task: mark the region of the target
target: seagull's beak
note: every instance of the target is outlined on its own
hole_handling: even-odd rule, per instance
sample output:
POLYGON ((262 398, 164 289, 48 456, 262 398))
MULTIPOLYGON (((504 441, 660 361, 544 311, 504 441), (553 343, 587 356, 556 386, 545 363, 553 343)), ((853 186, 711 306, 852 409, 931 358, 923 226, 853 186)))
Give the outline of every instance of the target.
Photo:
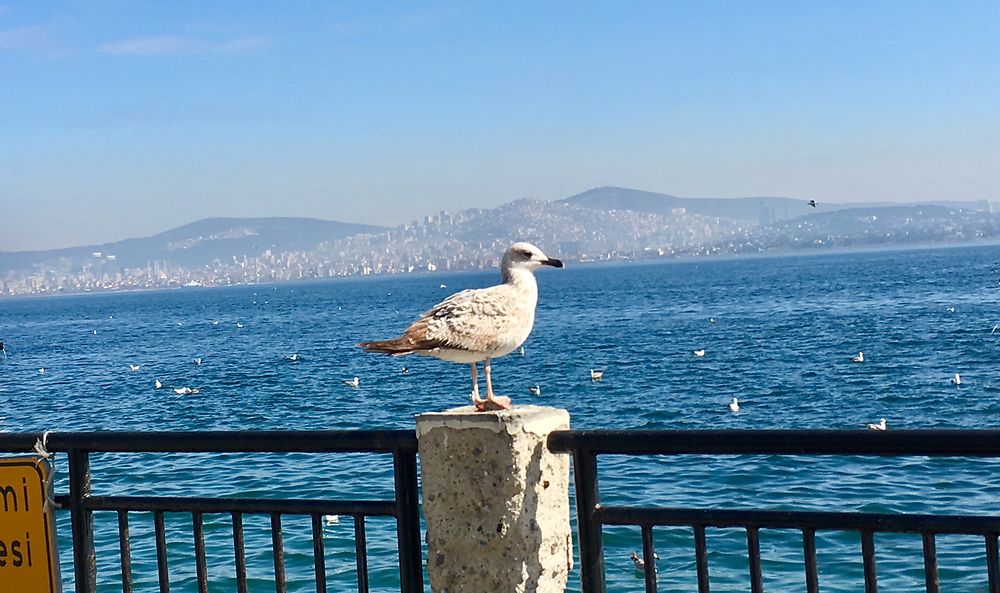
POLYGON ((545 265, 551 266, 557 268, 563 268, 564 264, 560 260, 552 258, 549 258, 541 262, 544 266, 545 265))

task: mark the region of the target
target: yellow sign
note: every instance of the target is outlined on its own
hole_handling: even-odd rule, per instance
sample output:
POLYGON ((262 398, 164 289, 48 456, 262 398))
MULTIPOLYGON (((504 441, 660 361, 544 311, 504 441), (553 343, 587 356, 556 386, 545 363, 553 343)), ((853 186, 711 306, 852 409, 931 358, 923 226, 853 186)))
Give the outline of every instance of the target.
POLYGON ((46 497, 46 483, 50 470, 48 462, 38 457, 0 458, 0 591, 7 593, 58 593, 61 589, 55 532, 54 515, 45 503, 46 497))

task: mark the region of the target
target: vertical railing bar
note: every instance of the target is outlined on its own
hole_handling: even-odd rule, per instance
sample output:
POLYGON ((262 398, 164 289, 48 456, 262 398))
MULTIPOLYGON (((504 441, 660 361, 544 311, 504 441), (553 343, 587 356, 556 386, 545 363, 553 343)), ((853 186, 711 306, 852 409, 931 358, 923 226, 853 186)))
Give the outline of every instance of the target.
POLYGON ((1000 560, 998 560, 998 534, 994 532, 985 533, 986 553, 986 559, 988 572, 989 588, 990 593, 1000 593, 1000 560))
POLYGON ((651 524, 643 524, 641 527, 642 534, 645 588, 646 593, 656 593, 657 589, 657 573, 656 558, 652 528, 651 524))
POLYGON ((873 531, 869 530, 862 530, 861 536, 864 571, 865 589, 866 593, 877 593, 878 590, 873 531))
POLYGON ((939 593, 940 583, 937 560, 935 534, 927 531, 922 534, 923 545, 924 565, 926 588, 927 593, 939 593))
POLYGON ((694 525, 694 534, 696 561, 698 588, 698 593, 709 593, 710 589, 709 580, 709 571, 706 542, 705 525, 694 525))
POLYGON ((746 527, 747 535, 749 569, 752 593, 763 593, 764 589, 763 584, 760 553, 759 536, 759 528, 755 526, 746 527))
POLYGON ((196 562, 196 570, 199 593, 208 593, 208 584, 204 534, 203 517, 202 512, 192 512, 193 531, 196 562))
POLYGON ((67 453, 69 468, 69 490, 75 579, 76 593, 96 593, 96 560, 93 536, 93 519, 92 512, 86 509, 84 503, 91 493, 91 485, 89 452, 78 449, 69 449, 67 453))
POLYGON ((118 518, 120 554, 122 577, 122 589, 123 593, 132 593, 132 582, 130 542, 130 535, 128 517, 128 511, 118 509, 117 514, 118 518))
POLYGON ((234 546, 234 550, 236 574, 237 588, 238 593, 248 593, 244 538, 244 534, 242 517, 242 513, 233 511, 232 516, 234 546))
POLYGON ((281 521, 281 514, 275 511, 271 516, 272 546, 273 550, 274 568, 276 593, 286 593, 286 582, 283 548, 283 541, 281 521))
POLYGON ((804 562, 807 593, 819 593, 818 574, 818 570, 815 537, 815 529, 811 528, 805 528, 802 530, 803 538, 803 546, 804 562))
POLYGON ((589 451, 573 450, 573 464, 579 527, 580 567, 582 593, 605 593, 604 567, 602 526, 594 515, 600 503, 596 454, 589 451))
POLYGON ((397 526, 397 542, 399 554, 400 585, 401 593, 423 593, 424 588, 419 516, 419 503, 417 477, 416 449, 410 448, 393 450, 394 483, 395 491, 395 510, 397 526))
POLYGON ((312 524, 312 530, 314 561, 317 593, 326 593, 327 591, 325 560, 325 552, 323 528, 321 515, 317 513, 311 514, 312 524))
POLYGON ((169 581, 169 572, 165 534, 164 515, 164 511, 154 511, 154 519, 157 563, 158 577, 160 593, 169 593, 170 586, 169 581))
POLYGON ((369 587, 365 519, 364 515, 354 515, 354 525, 358 587, 359 593, 369 593, 369 587))

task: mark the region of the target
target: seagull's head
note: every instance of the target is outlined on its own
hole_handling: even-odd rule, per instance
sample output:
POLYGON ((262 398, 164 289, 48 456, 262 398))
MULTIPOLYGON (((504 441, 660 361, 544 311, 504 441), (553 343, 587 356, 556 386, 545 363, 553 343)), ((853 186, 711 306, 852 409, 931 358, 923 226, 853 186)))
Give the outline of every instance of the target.
POLYGON ((557 259, 547 257, 538 247, 526 242, 519 242, 514 244, 508 249, 504 255, 501 267, 505 274, 509 271, 517 269, 524 269, 529 271, 533 271, 544 265, 560 268, 564 267, 563 263, 557 259))

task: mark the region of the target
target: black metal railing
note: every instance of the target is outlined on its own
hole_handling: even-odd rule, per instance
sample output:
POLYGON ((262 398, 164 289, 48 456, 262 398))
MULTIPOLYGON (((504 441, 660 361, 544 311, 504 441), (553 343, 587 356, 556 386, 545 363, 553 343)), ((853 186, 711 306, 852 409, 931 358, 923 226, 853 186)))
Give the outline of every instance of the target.
MULTIPOLYGON (((886 514, 851 512, 815 512, 608 506, 601 505, 597 461, 598 455, 738 455, 945 456, 1000 457, 1000 430, 911 430, 877 431, 815 430, 682 430, 651 431, 635 430, 556 431, 547 439, 550 450, 573 454, 579 536, 582 593, 605 593, 605 581, 602 525, 629 525, 641 528, 645 567, 654 567, 653 526, 684 526, 693 528, 698 593, 709 592, 709 567, 705 533, 706 527, 733 527, 746 529, 750 587, 751 593, 763 593, 759 530, 764 529, 798 529, 802 534, 806 588, 809 593, 819 592, 815 535, 817 530, 860 531, 865 589, 866 593, 878 592, 874 532, 915 533, 922 535, 926 592, 939 593, 939 581, 935 537, 940 534, 980 535, 985 539, 986 566, 990 593, 1000 593, 1000 560, 997 553, 1000 516, 958 515, 886 514)), ((643 570, 646 592, 656 592, 656 570, 643 570)))
MULTIPOLYGON (((123 593, 133 591, 129 529, 129 512, 153 513, 158 580, 161 593, 169 593, 170 582, 164 513, 190 513, 192 520, 198 593, 208 592, 203 513, 228 513, 232 518, 237 593, 248 592, 243 523, 244 514, 267 514, 270 518, 276 592, 284 593, 286 589, 282 528, 283 515, 306 515, 311 516, 316 592, 327 592, 322 525, 323 515, 334 514, 353 517, 358 591, 368 592, 368 575, 365 518, 384 516, 396 518, 401 592, 423 593, 417 476, 417 443, 414 431, 252 431, 230 432, 113 432, 47 433, 44 444, 49 452, 64 452, 68 457, 69 492, 55 495, 56 502, 71 515, 74 572, 77 593, 96 593, 97 583, 93 512, 98 511, 117 511, 123 593), (393 500, 329 500, 221 498, 148 496, 94 496, 91 491, 90 453, 383 453, 393 455, 394 493, 393 500)), ((29 453, 42 434, 0 433, 0 453, 29 453)))

